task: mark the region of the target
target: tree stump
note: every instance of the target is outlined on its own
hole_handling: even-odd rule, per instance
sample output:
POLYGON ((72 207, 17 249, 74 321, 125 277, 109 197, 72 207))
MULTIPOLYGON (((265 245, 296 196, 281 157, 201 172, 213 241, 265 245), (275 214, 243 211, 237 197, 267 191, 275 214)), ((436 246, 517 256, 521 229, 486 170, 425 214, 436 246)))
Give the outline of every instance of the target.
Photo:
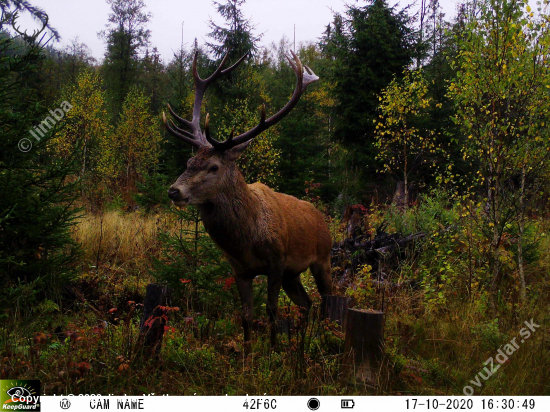
POLYGON ((343 369, 345 378, 352 376, 356 379, 366 383, 374 385, 377 381, 377 377, 380 369, 384 351, 383 347, 384 343, 383 331, 384 323, 384 312, 356 309, 348 309, 347 313, 346 328, 346 334, 344 350, 344 360, 343 369))
POLYGON ((328 319, 332 322, 336 322, 344 328, 346 327, 346 315, 349 307, 352 303, 352 298, 330 295, 323 296, 321 307, 321 313, 322 319, 328 319))
POLYGON ((168 306, 171 300, 171 291, 169 287, 152 284, 148 284, 146 290, 146 295, 144 303, 144 310, 140 324, 140 330, 143 337, 143 343, 146 353, 158 355, 167 323, 167 313, 166 306, 168 306))
POLYGON ((290 318, 277 318, 276 321, 278 334, 286 334, 290 339, 291 335, 291 330, 293 326, 293 323, 290 318))

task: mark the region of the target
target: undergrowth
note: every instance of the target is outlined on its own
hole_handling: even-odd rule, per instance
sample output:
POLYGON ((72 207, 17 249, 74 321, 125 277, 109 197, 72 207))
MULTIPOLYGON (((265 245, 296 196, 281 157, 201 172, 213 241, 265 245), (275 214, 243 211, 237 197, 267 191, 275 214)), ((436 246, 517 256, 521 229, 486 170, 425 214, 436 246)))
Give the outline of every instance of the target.
MULTIPOLYGON (((243 347, 238 294, 226 274, 203 266, 220 266, 220 261, 187 262, 197 273, 181 275, 181 282, 170 269, 170 259, 178 260, 177 248, 166 254, 166 239, 178 239, 195 244, 194 225, 185 225, 171 213, 150 214, 111 212, 84 217, 72 235, 83 247, 78 279, 66 287, 60 298, 16 311, 4 310, 0 330, 0 378, 41 379, 45 394, 92 393, 108 394, 235 395, 254 394, 287 395, 413 394, 418 395, 460 395, 485 368, 487 359, 495 356, 532 321, 539 326, 492 376, 474 388, 477 395, 549 395, 550 345, 549 282, 550 254, 549 223, 539 218, 531 221, 528 243, 532 249, 527 266, 528 300, 519 300, 513 238, 511 234, 503 245, 503 268, 505 272, 496 308, 490 305, 485 242, 464 206, 445 204, 443 195, 405 211, 371 207, 362 224, 371 237, 383 221, 390 225, 388 230, 409 233, 426 232, 424 240, 410 247, 405 260, 380 266, 383 274, 373 274, 369 266, 358 267, 350 279, 335 279, 336 294, 351 296, 357 307, 385 311, 385 357, 377 385, 370 386, 344 378, 342 371, 344 335, 338 326, 319 320, 320 299, 310 273, 302 274, 304 285, 315 303, 307 330, 302 333, 292 327, 290 335, 280 334, 278 351, 270 350, 265 309, 265 277, 256 279, 256 306, 252 348, 248 355, 243 347), (142 354, 139 327, 146 284, 165 281, 151 262, 161 262, 175 280, 171 282, 176 291, 172 304, 180 309, 171 313, 159 356, 147 357, 142 354), (198 276, 205 270, 221 279, 215 286, 225 293, 223 298, 213 292, 205 295, 198 276)), ((281 292, 279 316, 297 324, 297 310, 281 292)), ((198 242, 192 256, 207 260, 209 244, 198 242)), ((333 231, 345 232, 345 224, 331 223, 333 231)))

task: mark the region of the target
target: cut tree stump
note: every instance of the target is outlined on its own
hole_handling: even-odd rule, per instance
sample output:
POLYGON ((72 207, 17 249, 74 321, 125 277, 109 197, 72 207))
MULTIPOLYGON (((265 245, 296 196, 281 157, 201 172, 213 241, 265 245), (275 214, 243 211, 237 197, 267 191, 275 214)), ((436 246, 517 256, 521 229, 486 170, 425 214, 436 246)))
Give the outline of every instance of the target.
POLYGON ((349 307, 352 303, 352 298, 330 295, 323 296, 321 307, 321 313, 322 319, 328 319, 332 322, 336 322, 344 328, 345 328, 346 324, 346 315, 349 307))
POLYGON ((348 309, 347 314, 343 369, 345 378, 353 377, 356 379, 369 384, 375 385, 380 368, 384 352, 384 312, 356 309, 348 309))
POLYGON ((144 303, 144 310, 140 325, 140 330, 143 337, 143 343, 146 353, 158 355, 161 345, 165 329, 167 323, 166 308, 169 304, 171 300, 171 288, 154 284, 148 284, 146 290, 146 295, 144 303))
POLYGON ((291 335, 291 331, 293 326, 293 322, 291 322, 291 319, 287 318, 277 318, 276 321, 277 326, 278 334, 286 334, 290 339, 291 335))

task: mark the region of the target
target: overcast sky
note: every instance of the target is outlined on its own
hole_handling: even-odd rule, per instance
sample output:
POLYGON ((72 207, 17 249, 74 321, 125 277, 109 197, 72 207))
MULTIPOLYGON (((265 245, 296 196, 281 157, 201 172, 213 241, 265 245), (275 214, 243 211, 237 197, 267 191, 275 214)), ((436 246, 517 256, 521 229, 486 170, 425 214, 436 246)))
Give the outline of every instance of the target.
MULTIPOLYGON (((264 33, 261 45, 268 45, 279 40, 285 35, 292 40, 294 28, 296 24, 296 43, 315 41, 322 35, 328 23, 332 21, 332 12, 344 12, 346 2, 353 5, 357 0, 248 0, 244 6, 244 13, 247 18, 251 18, 256 27, 256 33, 264 33)), ((219 24, 223 21, 217 13, 211 0, 145 0, 147 8, 153 15, 148 27, 151 31, 151 45, 156 46, 165 62, 171 60, 174 50, 178 49, 182 41, 182 21, 183 23, 183 41, 190 48, 196 36, 201 45, 206 41, 209 30, 207 23, 211 17, 219 24)), ((94 57, 99 59, 103 57, 105 46, 102 40, 98 38, 97 33, 105 28, 110 9, 105 0, 31 0, 30 3, 44 9, 50 17, 50 22, 61 34, 61 48, 77 37, 90 48, 94 57)), ((439 0, 448 19, 455 15, 457 0, 439 0)), ((21 27, 33 27, 34 23, 28 18, 21 18, 21 27)), ((389 4, 395 4, 398 0, 390 0, 389 4)), ((401 0, 401 4, 408 4, 408 1, 401 0)), ((417 11, 418 5, 412 8, 417 11)), ((362 0, 357 4, 365 4, 362 0)), ((224 4, 225 0, 218 0, 224 4)))

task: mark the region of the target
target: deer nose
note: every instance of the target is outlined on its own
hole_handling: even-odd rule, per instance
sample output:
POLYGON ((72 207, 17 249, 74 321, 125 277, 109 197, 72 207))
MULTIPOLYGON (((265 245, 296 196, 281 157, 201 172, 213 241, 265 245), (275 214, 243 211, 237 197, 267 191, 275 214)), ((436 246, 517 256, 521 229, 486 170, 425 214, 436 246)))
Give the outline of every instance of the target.
POLYGON ((181 194, 179 190, 180 189, 170 188, 168 190, 168 196, 171 200, 176 201, 180 199, 181 194))

